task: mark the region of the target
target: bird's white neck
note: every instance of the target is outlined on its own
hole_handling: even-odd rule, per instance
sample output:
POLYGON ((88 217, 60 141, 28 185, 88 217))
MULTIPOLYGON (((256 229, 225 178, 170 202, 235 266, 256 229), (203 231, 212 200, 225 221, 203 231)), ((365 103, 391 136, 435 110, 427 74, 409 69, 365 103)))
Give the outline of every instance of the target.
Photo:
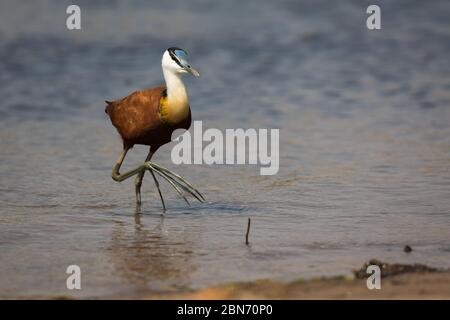
POLYGON ((167 97, 170 105, 174 108, 178 106, 183 107, 189 105, 189 101, 187 91, 185 86, 181 78, 181 75, 177 73, 167 69, 163 68, 163 74, 165 79, 167 90, 167 97))
POLYGON ((163 67, 163 72, 166 83, 167 91, 167 101, 162 108, 162 113, 165 121, 174 124, 179 123, 185 120, 189 116, 190 112, 189 101, 185 85, 182 81, 181 75, 177 73, 163 67))

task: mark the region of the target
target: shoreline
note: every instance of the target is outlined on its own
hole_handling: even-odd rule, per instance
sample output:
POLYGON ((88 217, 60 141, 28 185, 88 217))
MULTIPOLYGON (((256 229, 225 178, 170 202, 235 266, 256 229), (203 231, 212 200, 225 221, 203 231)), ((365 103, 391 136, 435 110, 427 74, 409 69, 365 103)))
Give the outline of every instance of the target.
POLYGON ((70 300, 74 299, 89 300, 101 300, 105 299, 122 300, 252 300, 342 300, 350 299, 363 300, 381 299, 386 300, 396 299, 403 300, 418 300, 439 299, 450 300, 450 269, 436 268, 420 264, 391 264, 372 259, 365 263, 361 268, 352 270, 353 274, 336 276, 327 276, 303 279, 301 278, 286 282, 270 279, 262 279, 250 281, 229 282, 197 289, 186 289, 181 291, 164 293, 144 292, 137 294, 128 294, 124 293, 105 296, 92 296, 88 298, 82 298, 70 295, 31 296, 1 297, 0 300, 20 299, 45 300, 70 300), (369 290, 367 286, 367 278, 372 275, 366 272, 369 265, 378 265, 381 272, 381 288, 369 290))
POLYGON ((450 299, 450 270, 434 268, 418 264, 411 265, 403 264, 389 264, 374 259, 369 261, 357 270, 353 270, 353 276, 340 276, 315 278, 306 280, 300 279, 288 282, 283 282, 264 279, 246 282, 233 282, 181 293, 157 294, 144 295, 136 298, 141 299, 198 300, 235 300, 252 299, 258 300, 271 299, 289 299, 293 300, 302 299, 386 299, 450 299), (367 265, 377 264, 381 270, 381 288, 369 290, 366 283, 369 276, 366 272, 367 265))

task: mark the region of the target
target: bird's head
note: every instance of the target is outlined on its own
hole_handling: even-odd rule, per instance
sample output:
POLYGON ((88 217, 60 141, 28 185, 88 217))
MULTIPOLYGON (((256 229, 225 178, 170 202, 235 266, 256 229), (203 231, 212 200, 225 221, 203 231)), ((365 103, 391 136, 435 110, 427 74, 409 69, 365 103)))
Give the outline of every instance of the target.
POLYGON ((171 71, 175 73, 190 73, 196 77, 200 76, 199 72, 193 68, 191 66, 187 59, 188 57, 186 52, 182 49, 175 47, 171 47, 164 52, 162 60, 162 65, 163 69, 171 71))

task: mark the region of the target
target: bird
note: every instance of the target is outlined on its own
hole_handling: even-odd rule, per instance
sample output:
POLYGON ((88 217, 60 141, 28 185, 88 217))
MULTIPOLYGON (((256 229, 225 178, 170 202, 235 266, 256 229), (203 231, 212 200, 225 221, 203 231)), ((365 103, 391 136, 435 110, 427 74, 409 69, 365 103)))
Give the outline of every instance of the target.
POLYGON ((191 112, 187 90, 182 79, 183 74, 190 74, 196 77, 200 76, 199 72, 189 64, 187 51, 177 47, 171 47, 164 51, 161 62, 165 85, 136 91, 123 98, 112 101, 105 100, 106 104, 105 112, 109 117, 112 124, 117 130, 122 139, 123 149, 112 171, 112 180, 121 182, 135 175, 136 206, 139 210, 142 202, 141 195, 141 187, 146 170, 151 173, 162 203, 164 213, 166 208, 157 176, 167 181, 184 200, 191 205, 184 194, 189 194, 201 202, 205 201, 203 195, 190 183, 180 175, 162 166, 151 161, 152 157, 159 148, 165 144, 170 142, 172 133, 179 128, 188 130, 191 124, 191 112), (144 145, 149 146, 149 152, 143 164, 132 170, 121 174, 120 169, 128 151, 135 145, 144 145))

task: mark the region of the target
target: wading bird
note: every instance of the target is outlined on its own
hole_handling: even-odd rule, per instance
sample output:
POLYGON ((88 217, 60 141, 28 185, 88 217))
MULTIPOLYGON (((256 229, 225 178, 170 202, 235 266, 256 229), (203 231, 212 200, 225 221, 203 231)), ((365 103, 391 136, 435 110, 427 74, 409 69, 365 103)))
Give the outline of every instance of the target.
POLYGON ((164 52, 162 59, 162 68, 166 85, 134 92, 126 97, 115 101, 105 101, 107 105, 105 111, 118 131, 123 141, 123 150, 112 171, 113 180, 121 182, 135 175, 135 187, 137 207, 141 206, 141 187, 144 174, 148 170, 152 175, 160 197, 164 211, 166 209, 157 178, 155 173, 168 182, 189 205, 189 203, 183 192, 191 195, 201 202, 205 199, 192 185, 179 175, 151 161, 152 157, 159 147, 171 141, 171 134, 177 129, 189 129, 191 122, 191 113, 186 88, 181 78, 182 74, 189 73, 198 78, 199 73, 191 67, 187 59, 187 53, 183 49, 172 47, 164 52), (148 155, 143 164, 134 169, 122 174, 119 171, 127 153, 135 144, 146 145, 150 146, 148 155))

